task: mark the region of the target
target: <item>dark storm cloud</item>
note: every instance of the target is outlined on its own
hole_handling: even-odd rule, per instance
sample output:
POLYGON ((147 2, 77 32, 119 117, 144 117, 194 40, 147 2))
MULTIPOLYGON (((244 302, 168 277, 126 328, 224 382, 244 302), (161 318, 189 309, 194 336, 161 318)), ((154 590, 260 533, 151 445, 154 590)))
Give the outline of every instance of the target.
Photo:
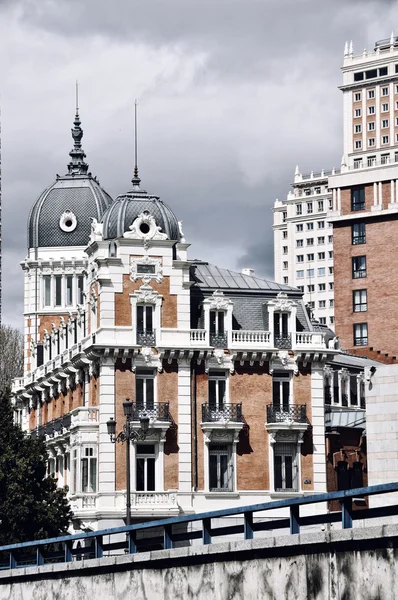
POLYGON ((303 172, 339 166, 342 150, 342 118, 340 85, 344 42, 353 38, 355 54, 398 29, 396 1, 337 0, 331 3, 310 0, 160 0, 99 2, 95 0, 0 0, 0 60, 3 132, 3 187, 4 319, 15 324, 22 314, 22 275, 18 263, 26 256, 26 220, 32 204, 57 173, 65 173, 71 143, 70 128, 73 115, 74 79, 81 80, 81 112, 85 135, 83 141, 90 167, 113 197, 129 189, 132 167, 132 103, 139 96, 140 171, 145 189, 160 195, 183 221, 184 236, 192 245, 189 256, 204 259, 229 268, 253 267, 258 275, 273 278, 272 207, 275 199, 286 197, 297 162, 303 172))

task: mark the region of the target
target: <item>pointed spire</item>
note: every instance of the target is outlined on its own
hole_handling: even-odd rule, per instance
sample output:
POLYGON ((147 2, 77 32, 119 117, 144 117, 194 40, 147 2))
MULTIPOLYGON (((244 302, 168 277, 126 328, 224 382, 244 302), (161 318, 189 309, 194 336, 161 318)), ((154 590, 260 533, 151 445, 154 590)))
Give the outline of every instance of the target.
POLYGON ((85 161, 86 155, 82 147, 81 141, 83 136, 83 131, 81 127, 81 123, 79 113, 79 96, 78 83, 76 80, 76 109, 74 123, 73 121, 74 126, 71 130, 74 146, 68 155, 71 157, 71 161, 68 165, 68 172, 72 175, 76 175, 86 174, 88 170, 88 165, 85 161))
POLYGON ((138 159, 137 136, 138 135, 137 128, 137 109, 138 103, 135 99, 134 106, 134 146, 135 160, 134 173, 132 181, 133 185, 133 188, 139 189, 141 181, 139 177, 138 166, 138 159))
POLYGON ((345 42, 344 52, 344 56, 347 56, 349 52, 348 45, 348 41, 345 42))

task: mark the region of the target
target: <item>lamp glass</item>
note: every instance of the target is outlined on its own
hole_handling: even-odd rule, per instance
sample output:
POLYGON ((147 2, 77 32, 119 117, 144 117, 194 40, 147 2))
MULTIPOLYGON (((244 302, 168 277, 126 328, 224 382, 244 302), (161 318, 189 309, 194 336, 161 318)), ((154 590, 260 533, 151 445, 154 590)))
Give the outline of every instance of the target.
POLYGON ((107 422, 107 429, 108 435, 115 435, 116 431, 116 421, 113 419, 115 418, 110 418, 107 422))
POLYGON ((149 417, 145 416, 142 416, 140 420, 141 429, 142 429, 144 433, 148 432, 149 424, 149 417))
POLYGON ((129 418, 130 417, 132 416, 133 410, 133 404, 128 398, 123 404, 124 415, 129 418))

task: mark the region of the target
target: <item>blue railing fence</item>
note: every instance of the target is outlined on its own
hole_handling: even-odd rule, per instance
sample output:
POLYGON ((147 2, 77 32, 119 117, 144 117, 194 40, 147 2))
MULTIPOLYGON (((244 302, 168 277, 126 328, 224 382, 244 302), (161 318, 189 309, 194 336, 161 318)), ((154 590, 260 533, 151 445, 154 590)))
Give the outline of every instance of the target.
POLYGON ((4 546, 0 546, 0 569, 7 569, 73 561, 85 558, 102 558, 105 552, 114 554, 119 550, 125 553, 135 553, 142 550, 155 549, 171 549, 176 545, 201 540, 202 544, 211 544, 214 537, 243 535, 244 540, 252 540, 257 532, 288 528, 291 534, 298 534, 303 526, 319 525, 336 522, 341 522, 342 529, 351 528, 355 520, 369 519, 394 515, 398 515, 398 504, 369 508, 353 511, 353 499, 382 494, 398 492, 398 482, 348 490, 280 500, 264 503, 218 510, 209 512, 163 519, 115 528, 23 543, 4 546), (333 501, 340 501, 342 510, 304 516, 300 514, 300 508, 333 501), (255 520, 255 516, 265 517, 264 513, 281 509, 288 509, 288 517, 271 517, 267 520, 255 520), (235 516, 241 523, 220 525, 218 520, 235 516), (211 524, 217 519, 217 527, 211 524))

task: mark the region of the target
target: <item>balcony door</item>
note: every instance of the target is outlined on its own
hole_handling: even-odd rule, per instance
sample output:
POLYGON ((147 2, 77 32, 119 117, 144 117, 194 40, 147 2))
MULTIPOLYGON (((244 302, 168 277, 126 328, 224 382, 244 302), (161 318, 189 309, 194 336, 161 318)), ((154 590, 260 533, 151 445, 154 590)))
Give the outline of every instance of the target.
POLYGON ((136 399, 137 409, 141 409, 154 410, 154 400, 155 376, 153 371, 141 369, 137 369, 136 374, 136 399))
POLYGON ((136 452, 136 491, 155 491, 155 467, 156 465, 155 444, 138 444, 136 452))
POLYGON ((289 412, 290 404, 290 373, 286 372, 282 372, 280 373, 275 373, 273 376, 273 396, 272 401, 274 410, 280 412, 289 412))
POLYGON ((276 492, 281 491, 298 491, 298 468, 297 445, 294 443, 285 443, 277 442, 274 446, 274 487, 276 492))
POLYGON ((213 411, 221 411, 224 409, 226 402, 226 376, 224 371, 215 371, 209 373, 208 390, 209 409, 213 411))
POLYGON ((209 447, 209 485, 210 491, 232 491, 233 489, 232 471, 231 445, 227 444, 211 443, 209 447))

